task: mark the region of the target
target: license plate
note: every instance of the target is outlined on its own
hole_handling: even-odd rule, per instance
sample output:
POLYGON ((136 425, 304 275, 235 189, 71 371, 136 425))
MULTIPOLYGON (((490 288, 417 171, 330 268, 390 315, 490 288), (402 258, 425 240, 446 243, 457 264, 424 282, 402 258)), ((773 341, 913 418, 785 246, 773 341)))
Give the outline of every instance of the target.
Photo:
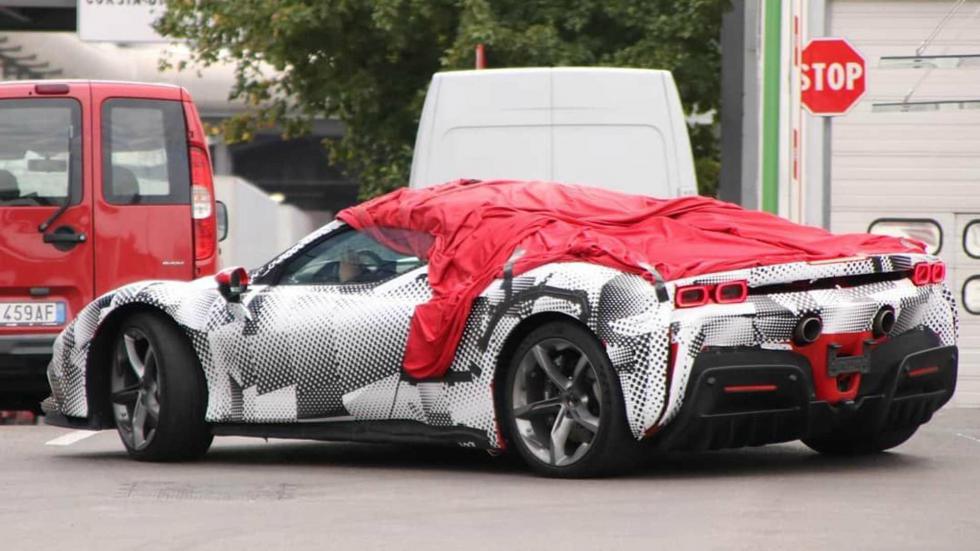
POLYGON ((853 373, 869 373, 871 370, 871 348, 867 342, 864 345, 863 353, 859 356, 837 356, 840 345, 832 344, 829 346, 827 359, 828 365, 827 370, 827 374, 831 376, 853 373))
POLYGON ((56 326, 64 324, 66 317, 66 308, 64 302, 0 302, 0 326, 56 326))

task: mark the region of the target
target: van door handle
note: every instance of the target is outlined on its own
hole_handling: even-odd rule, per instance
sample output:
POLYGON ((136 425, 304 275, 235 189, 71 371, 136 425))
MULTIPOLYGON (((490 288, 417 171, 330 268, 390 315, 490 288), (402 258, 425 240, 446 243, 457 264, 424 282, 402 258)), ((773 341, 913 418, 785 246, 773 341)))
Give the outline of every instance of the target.
POLYGON ((84 233, 76 233, 70 228, 64 226, 52 232, 43 234, 43 242, 53 244, 73 244, 85 242, 88 239, 84 233))

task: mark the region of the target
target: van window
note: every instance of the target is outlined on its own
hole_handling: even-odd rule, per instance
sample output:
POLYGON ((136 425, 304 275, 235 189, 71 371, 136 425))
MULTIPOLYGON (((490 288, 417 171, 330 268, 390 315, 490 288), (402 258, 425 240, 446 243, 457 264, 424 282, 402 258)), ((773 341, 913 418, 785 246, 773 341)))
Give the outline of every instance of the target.
POLYGON ((79 103, 71 99, 36 99, 16 100, 0 100, 0 207, 62 205, 69 196, 69 190, 74 188, 73 203, 81 201, 81 121, 79 103))
POLYGON ((107 201, 114 204, 188 204, 190 200, 190 181, 185 122, 181 103, 174 101, 114 99, 104 102, 102 115, 103 147, 103 192, 107 201))

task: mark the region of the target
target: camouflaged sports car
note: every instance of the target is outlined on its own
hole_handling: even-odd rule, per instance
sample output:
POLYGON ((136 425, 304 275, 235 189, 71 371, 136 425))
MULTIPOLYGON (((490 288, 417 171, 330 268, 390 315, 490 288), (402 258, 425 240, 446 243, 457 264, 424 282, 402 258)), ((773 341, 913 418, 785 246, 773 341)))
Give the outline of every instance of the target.
MULTIPOLYGON (((91 429, 116 428, 131 457, 144 460, 181 460, 203 456, 215 435, 391 442, 429 442, 517 452, 540 474, 587 477, 620 468, 651 449, 714 449, 799 440, 824 453, 871 453, 902 444, 950 398, 956 385, 956 311, 938 258, 911 251, 759 264, 759 254, 745 255, 745 267, 709 272, 637 260, 638 269, 624 268, 595 252, 616 248, 588 233, 575 234, 564 254, 547 255, 555 240, 478 233, 494 224, 488 214, 463 241, 449 242, 464 227, 441 218, 438 226, 406 222, 394 238, 356 216, 342 216, 256 271, 235 268, 191 283, 156 281, 134 283, 104 295, 85 308, 58 338, 48 373, 53 395, 43 404, 48 424, 91 429), (479 283, 472 299, 450 301, 463 312, 458 338, 450 338, 449 362, 442 372, 421 377, 407 368, 406 349, 427 333, 415 325, 418 310, 445 289, 451 255, 476 255, 496 239, 504 243, 488 260, 469 263, 489 273, 489 283, 479 283), (577 247, 592 238, 599 247, 577 247)), ((707 225, 663 208, 657 214, 698 228, 691 239, 706 239, 707 225)), ((716 201, 695 207, 742 217, 716 201)), ((418 196, 405 194, 395 199, 420 212, 418 196)), ((643 239, 663 239, 661 232, 641 229, 643 239)), ((747 237, 752 218, 739 227, 740 239, 747 237)), ((479 281, 470 271, 455 283, 479 281)), ((442 199, 439 191, 412 192, 442 199)), ((645 208, 626 201, 615 208, 645 208)), ((497 197, 511 208, 521 201, 497 197)), ((574 224, 604 225, 579 218, 574 224)), ((766 218, 764 224, 790 224, 766 218)))

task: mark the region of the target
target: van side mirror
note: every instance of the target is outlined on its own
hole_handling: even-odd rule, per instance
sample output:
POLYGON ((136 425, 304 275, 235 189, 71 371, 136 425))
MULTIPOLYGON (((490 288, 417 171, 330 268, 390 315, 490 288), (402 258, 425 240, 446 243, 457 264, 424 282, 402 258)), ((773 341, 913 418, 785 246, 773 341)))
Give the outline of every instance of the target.
POLYGON ((224 241, 228 235, 228 214, 227 207, 223 201, 216 201, 216 221, 218 240, 220 242, 224 241))
POLYGON ((248 272, 245 268, 239 266, 225 269, 217 273, 214 278, 217 283, 219 292, 224 299, 229 303, 239 303, 241 299, 241 295, 247 291, 250 282, 250 278, 248 272))

